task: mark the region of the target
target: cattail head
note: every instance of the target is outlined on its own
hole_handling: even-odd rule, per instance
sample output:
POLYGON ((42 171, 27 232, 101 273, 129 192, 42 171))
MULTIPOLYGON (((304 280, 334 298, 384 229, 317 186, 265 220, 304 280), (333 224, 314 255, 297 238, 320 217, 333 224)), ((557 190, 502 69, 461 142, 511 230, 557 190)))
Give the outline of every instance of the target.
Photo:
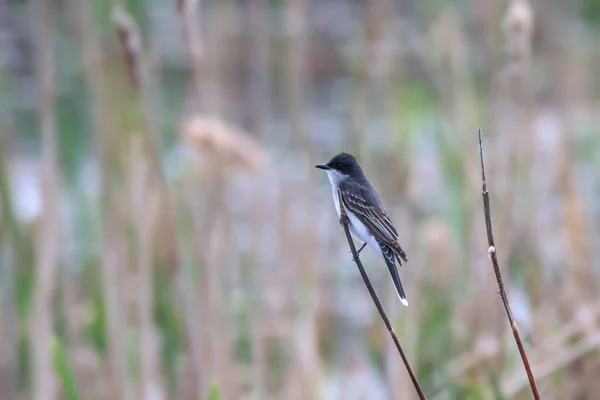
POLYGON ((433 24, 430 34, 430 41, 433 50, 432 53, 438 63, 453 73, 459 72, 464 66, 466 52, 464 35, 461 29, 460 19, 456 12, 452 10, 447 10, 440 14, 433 24))
POLYGON ((266 154, 263 147, 246 133, 225 122, 218 117, 200 115, 190 117, 183 122, 181 128, 184 141, 204 156, 223 164, 224 167, 232 167, 254 172, 261 170, 265 163, 266 154))
POLYGON ((507 38, 508 53, 512 57, 521 58, 530 54, 531 45, 534 23, 534 17, 531 5, 527 0, 513 0, 510 5, 504 18, 503 25, 503 29, 507 38))

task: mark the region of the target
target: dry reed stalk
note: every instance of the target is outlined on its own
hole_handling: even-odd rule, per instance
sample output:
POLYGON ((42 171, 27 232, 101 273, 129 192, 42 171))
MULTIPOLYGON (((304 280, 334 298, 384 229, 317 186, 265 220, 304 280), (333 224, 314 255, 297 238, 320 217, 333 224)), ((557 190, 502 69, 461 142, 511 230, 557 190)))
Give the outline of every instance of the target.
POLYGON ((208 345, 204 344, 205 335, 201 328, 199 321, 205 317, 205 310, 198 309, 198 294, 194 270, 196 263, 193 256, 196 242, 188 238, 191 236, 191 227, 189 221, 193 220, 193 210, 196 205, 193 201, 198 197, 195 182, 190 176, 186 176, 183 180, 176 185, 173 197, 173 205, 178 211, 177 215, 178 247, 180 266, 176 272, 175 285, 180 294, 178 302, 181 306, 184 317, 185 335, 189 349, 189 354, 185 362, 185 370, 178 379, 179 393, 184 393, 183 398, 202 398, 206 393, 206 367, 210 365, 206 356, 208 345))
POLYGON ((307 35, 306 22, 308 4, 307 0, 289 0, 286 15, 288 50, 287 58, 288 64, 288 92, 289 112, 290 124, 292 131, 292 143, 294 143, 299 147, 311 149, 312 143, 306 129, 305 123, 304 102, 305 88, 307 83, 306 62, 307 35))
POLYGON ((478 16, 478 31, 482 38, 484 55, 483 56, 484 67, 486 82, 486 92, 489 96, 493 91, 495 71, 499 56, 500 43, 500 34, 499 23, 501 19, 501 4, 494 0, 474 0, 472 6, 476 11, 478 16))
POLYGON ((159 197, 150 183, 148 166, 140 147, 139 137, 133 136, 134 141, 131 155, 130 172, 131 202, 136 240, 138 293, 137 306, 140 329, 140 392, 144 399, 160 400, 166 397, 162 388, 157 349, 157 340, 153 318, 153 307, 152 234, 155 228, 159 197))
POLYGON ((488 242, 489 246, 488 251, 492 264, 498 286, 499 293, 505 309, 513 334, 516 343, 526 371, 531 389, 535 399, 539 400, 539 395, 535 379, 531 370, 530 364, 521 339, 517 325, 512 313, 505 289, 498 262, 497 253, 494 241, 492 227, 490 208, 489 196, 485 171, 481 133, 481 128, 478 133, 481 165, 482 183, 482 195, 488 242))
MULTIPOLYGON (((300 310, 294 322, 296 328, 293 333, 299 379, 298 382, 301 386, 299 392, 300 398, 319 398, 322 389, 319 383, 324 371, 321 361, 317 340, 317 313, 321 294, 319 290, 320 271, 317 267, 319 254, 317 250, 320 246, 318 235, 315 236, 313 222, 310 218, 306 218, 303 222, 298 224, 290 223, 289 226, 296 227, 290 236, 292 250, 298 254, 294 261, 297 280, 296 290, 297 294, 296 303, 300 310)), ((299 191, 292 197, 296 199, 303 197, 305 192, 313 189, 307 181, 304 187, 295 188, 299 191)), ((315 210, 319 208, 318 204, 310 200, 305 209, 315 210)), ((284 253, 293 255, 292 251, 284 253)))
MULTIPOLYGON (((249 89, 251 101, 247 102, 247 129, 261 139, 265 140, 269 139, 268 124, 270 114, 271 100, 269 94, 270 79, 269 75, 270 61, 270 2, 266 0, 258 0, 247 2, 245 12, 249 21, 249 31, 252 42, 247 46, 246 53, 250 60, 250 67, 252 72, 251 85, 249 89)), ((251 371, 252 385, 250 386, 256 398, 267 398, 267 344, 262 333, 262 328, 266 322, 261 300, 261 294, 265 292, 265 284, 270 273, 268 263, 258 262, 254 272, 257 279, 251 297, 258 295, 257 307, 247 307, 251 316, 250 341, 253 361, 251 371)), ((264 198, 253 193, 251 201, 253 212, 249 220, 253 231, 253 248, 261 249, 261 234, 266 216, 265 211, 268 207, 264 198)), ((259 249, 256 257, 261 257, 259 249)))
MULTIPOLYGON (((154 230, 153 244, 162 246, 168 252, 167 256, 176 256, 175 263, 181 264, 181 260, 173 253, 178 247, 178 243, 181 239, 175 223, 175 211, 173 207, 169 188, 165 179, 162 162, 157 144, 159 137, 155 116, 155 111, 151 101, 150 72, 149 63, 144 54, 141 37, 136 23, 119 3, 113 9, 113 19, 127 70, 131 79, 133 88, 141 107, 141 139, 140 148, 148 162, 147 184, 154 188, 154 193, 158 202, 157 209, 164 211, 160 232, 160 242, 158 235, 159 229, 154 230)), ((157 376, 157 356, 148 345, 140 355, 142 364, 150 365, 149 369, 143 372, 144 391, 153 390, 153 376, 157 376)), ((152 324, 147 322, 140 325, 140 334, 148 344, 154 336, 152 324)), ((142 314, 146 302, 153 305, 152 292, 149 286, 145 290, 146 294, 142 301, 142 314)), ((141 275, 143 286, 151 285, 151 277, 141 275)))
MULTIPOLYGON (((207 365, 206 360, 207 360, 205 348, 202 343, 203 339, 203 334, 198 320, 204 316, 204 311, 197 309, 198 300, 197 299, 196 283, 193 278, 193 274, 188 266, 189 263, 184 262, 182 267, 177 272, 176 283, 181 291, 181 300, 185 317, 185 327, 187 340, 190 352, 189 373, 189 381, 192 384, 186 385, 185 391, 190 393, 190 398, 202 398, 205 394, 205 387, 207 386, 204 381, 204 370, 203 365, 207 365)), ((193 253, 180 239, 180 254, 188 254, 193 253)), ((180 214, 182 219, 187 218, 183 213, 187 213, 187 208, 182 205, 180 214)), ((180 230, 184 232, 183 222, 182 220, 180 230)), ((193 198, 192 196, 184 195, 184 197, 193 198)), ((185 235, 180 234, 181 238, 185 235)))
POLYGON ((572 311, 572 306, 596 298, 596 281, 589 261, 595 259, 591 253, 592 246, 590 240, 593 236, 590 231, 589 219, 586 214, 586 207, 577 187, 579 176, 574 167, 578 164, 576 139, 574 134, 575 128, 571 115, 579 106, 581 99, 591 95, 585 92, 594 86, 589 82, 588 71, 581 66, 581 49, 579 43, 569 43, 568 36, 562 35, 562 30, 554 15, 550 14, 544 19, 542 14, 540 25, 548 31, 547 36, 557 39, 549 42, 551 57, 555 62, 557 71, 553 75, 555 88, 555 111, 561 123, 559 142, 552 157, 552 166, 556 165, 556 175, 551 188, 557 188, 562 201, 562 220, 560 225, 564 231, 566 256, 569 266, 561 282, 561 299, 568 301, 560 307, 567 317, 572 311))
POLYGON ((198 293, 195 270, 196 261, 193 255, 195 251, 195 240, 190 239, 193 233, 190 221, 193 221, 193 211, 197 206, 198 192, 194 174, 188 174, 174 187, 173 205, 177 210, 178 247, 178 251, 181 264, 176 272, 175 285, 179 292, 180 296, 176 301, 181 305, 184 318, 184 324, 185 338, 189 347, 189 354, 184 360, 185 364, 184 371, 178 379, 179 393, 184 393, 183 398, 201 398, 206 395, 207 379, 207 371, 210 364, 207 354, 208 345, 206 341, 206 336, 199 321, 205 320, 206 310, 197 308, 200 300, 196 299, 203 293, 198 293))
POLYGON ((14 218, 12 201, 9 188, 8 177, 6 173, 7 157, 10 152, 8 136, 8 128, 0 125, 0 285, 1 325, 0 333, 3 343, 0 347, 2 363, 0 368, 3 378, 0 382, 0 390, 10 399, 17 397, 17 372, 20 365, 17 356, 17 342, 18 338, 16 306, 15 301, 15 268, 19 259, 19 237, 16 222, 14 218))
POLYGON ((272 216, 275 206, 270 198, 262 193, 260 197, 255 193, 252 199, 252 209, 256 211, 250 216, 252 229, 252 247, 258 249, 257 256, 257 279, 252 292, 252 296, 255 302, 256 306, 248 309, 251 314, 250 338, 252 353, 252 379, 253 383, 252 390, 256 398, 268 398, 267 383, 267 345, 263 337, 263 328, 266 324, 267 318, 264 305, 264 294, 267 289, 267 284, 270 273, 267 262, 264 259, 263 241, 264 221, 269 220, 275 220, 272 216))
POLYGON ((207 374, 219 379, 222 392, 230 394, 238 389, 233 386, 228 372, 231 368, 231 355, 230 342, 224 332, 229 332, 226 325, 227 299, 224 294, 219 255, 223 252, 221 242, 225 242, 229 224, 222 205, 224 192, 230 171, 239 170, 254 172, 259 171, 265 165, 265 150, 246 133, 228 124, 216 117, 197 115, 183 121, 181 125, 182 140, 195 150, 201 158, 201 162, 193 176, 201 180, 189 185, 196 189, 200 183, 207 195, 208 206, 202 207, 198 202, 197 191, 186 193, 194 224, 194 241, 198 259, 201 263, 200 278, 197 283, 200 296, 188 294, 188 298, 198 302, 196 308, 204 313, 202 320, 204 326, 196 329, 200 330, 206 342, 205 347, 210 363, 203 363, 212 367, 207 374), (204 209, 211 210, 207 215, 204 209))
MULTIPOLYGON (((504 115, 503 119, 515 121, 515 125, 509 130, 504 130, 508 146, 510 146, 508 164, 506 168, 509 174, 506 179, 513 184, 506 184, 507 199, 502 203, 507 205, 507 209, 516 211, 504 225, 511 224, 520 233, 509 235, 506 255, 524 239, 531 242, 534 235, 530 218, 521 218, 517 211, 524 209, 524 215, 532 215, 538 208, 538 196, 528 196, 519 191, 515 194, 509 189, 516 186, 525 189, 532 187, 530 174, 534 148, 533 122, 534 114, 534 103, 531 74, 532 58, 532 47, 534 23, 534 12, 529 0, 512 0, 508 6, 507 10, 502 22, 502 27, 505 37, 505 43, 507 62, 502 72, 507 98, 511 107, 509 115, 504 115)), ((507 232, 511 229, 502 229, 502 232, 507 232)))
POLYGON ((219 166, 212 166, 214 176, 209 177, 209 181, 200 186, 197 181, 191 186, 196 190, 189 190, 187 198, 193 224, 192 233, 196 264, 200 266, 194 282, 198 294, 195 298, 194 313, 198 314, 195 318, 200 335, 199 339, 202 347, 204 374, 207 382, 213 381, 219 385, 220 395, 229 398, 234 390, 231 383, 231 355, 229 331, 227 327, 227 316, 228 304, 227 299, 223 294, 223 283, 221 277, 222 242, 224 241, 222 229, 223 208, 221 204, 222 198, 222 174, 217 171, 219 166), (197 194, 199 186, 210 193, 208 207, 203 207, 197 194), (204 209, 209 209, 211 213, 206 213, 204 209))
MULTIPOLYGON (((369 73, 368 40, 369 24, 368 18, 364 23, 364 32, 361 38, 358 40, 360 48, 360 56, 355 60, 351 74, 353 88, 350 100, 349 133, 350 139, 347 141, 352 144, 350 151, 361 159, 362 140, 367 124, 367 88, 369 73)), ((365 156, 363 159, 368 160, 365 156)))
MULTIPOLYGON (((394 31, 401 27, 396 10, 396 4, 389 0, 378 0, 371 3, 367 11, 365 26, 365 38, 366 42, 361 62, 365 64, 365 90, 370 84, 378 95, 378 102, 373 105, 371 109, 376 118, 383 117, 386 122, 382 132, 392 132, 396 130, 396 88, 401 87, 400 77, 402 73, 397 58, 402 51, 400 41, 393 41, 394 31)), ((394 343, 389 341, 385 343, 384 363, 387 385, 395 399, 403 399, 411 396, 409 376, 400 373, 401 364, 399 359, 395 356, 394 343)), ((409 146, 402 142, 406 138, 399 135, 392 135, 391 141, 396 151, 405 152, 404 156, 388 161, 393 164, 391 168, 396 171, 407 171, 406 164, 411 156, 405 151, 409 146), (405 165, 395 164, 397 161, 405 165)), ((406 337, 416 337, 418 326, 417 315, 412 312, 417 309, 410 309, 403 317, 406 337)), ((392 320, 396 319, 399 308, 396 292, 392 290, 387 293, 384 302, 392 320)), ((400 182, 390 182, 391 186, 401 189, 407 181, 398 175, 400 182)), ((383 330, 379 327, 382 340, 384 337, 383 330)), ((365 104, 365 114, 369 112, 365 104)), ((360 113, 360 108, 355 110, 360 113)))
POLYGON ((183 43, 191 70, 192 81, 192 85, 194 89, 194 97, 199 98, 202 93, 202 58, 204 50, 200 31, 201 27, 198 16, 198 10, 201 6, 201 0, 175 0, 175 7, 178 15, 182 38, 183 43))
POLYGON ((253 388, 252 388, 257 398, 267 398, 266 378, 267 364, 267 359, 266 344, 264 340, 261 328, 264 320, 259 309, 255 314, 254 312, 251 330, 251 342, 253 361, 252 376, 253 388))
MULTIPOLYGON (((145 56, 140 32, 135 21, 119 3, 113 8, 112 17, 115 26, 125 63, 126 69, 130 77, 133 89, 141 108, 142 126, 140 130, 142 134, 144 147, 154 172, 151 176, 155 177, 165 198, 161 200, 166 203, 164 207, 167 211, 167 223, 163 229, 167 229, 170 240, 174 240, 174 225, 171 213, 172 209, 169 205, 168 188, 163 173, 163 168, 157 144, 159 137, 156 120, 156 113, 153 106, 150 79, 151 69, 149 59, 145 56)), ((168 247, 172 249, 176 247, 172 242, 168 247)))
POLYGON ((18 368, 17 347, 17 335, 14 296, 14 269, 15 264, 14 249, 12 238, 0 236, 0 289, 2 294, 0 299, 0 303, 2 307, 2 314, 0 336, 2 339, 2 344, 0 347, 0 390, 6 398, 13 399, 17 398, 17 372, 18 368))
MULTIPOLYGON (((222 181, 226 175, 223 170, 233 166, 255 170, 260 168, 264 156, 256 144, 244 133, 225 123, 216 117, 202 117, 196 116, 185 120, 182 124, 183 139, 201 154, 203 165, 200 170, 207 186, 215 197, 213 210, 213 214, 205 216, 200 214, 198 205, 193 200, 190 205, 195 223, 195 240, 198 251, 202 248, 203 254, 198 254, 198 260, 203 260, 201 273, 205 278, 198 281, 201 297, 189 292, 185 297, 190 301, 197 301, 206 316, 202 319, 205 326, 200 329, 196 324, 190 329, 201 330, 208 338, 208 346, 204 354, 212 354, 209 358, 214 369, 208 372, 218 378, 222 396, 231 396, 233 390, 228 372, 231 363, 230 344, 223 332, 227 332, 225 315, 227 308, 219 277, 220 271, 216 256, 219 248, 215 241, 220 240, 221 232, 217 230, 222 181), (210 236, 206 235, 206 225, 214 227, 208 229, 210 236), (209 240, 214 246, 202 246, 209 240), (206 223, 205 217, 211 219, 213 223, 206 223)), ((209 20, 209 31, 216 31, 216 35, 209 35, 205 48, 197 26, 197 10, 199 5, 197 0, 177 0, 176 5, 185 49, 192 74, 193 97, 196 103, 201 99, 212 113, 219 110, 222 96, 219 76, 221 72, 221 44, 227 24, 225 17, 229 15, 221 4, 217 4, 213 14, 209 20), (210 58, 201 59, 205 49, 210 58)), ((202 345, 194 344, 196 351, 195 359, 199 359, 202 345)), ((196 195, 192 194, 187 198, 196 199, 196 195)), ((190 283, 186 287, 188 291, 192 290, 190 283)))
MULTIPOLYGON (((167 236, 172 243, 175 239, 172 209, 169 205, 168 187, 164 177, 163 168, 157 144, 159 136, 155 117, 156 113, 152 103, 152 96, 150 84, 150 64, 144 54, 140 32, 135 21, 119 3, 113 9, 112 18, 115 26, 127 71, 130 77, 133 88, 141 107, 142 115, 141 130, 144 147, 152 167, 153 172, 152 176, 159 183, 159 193, 164 194, 162 208, 167 209, 167 224, 162 228, 167 230, 167 236)), ((171 243, 169 248, 176 248, 175 244, 171 243)))
POLYGON ((53 309, 52 304, 59 253, 60 224, 58 211, 59 191, 59 174, 57 162, 57 142, 55 106, 56 81, 54 52, 55 46, 52 2, 48 0, 40 0, 33 5, 33 21, 35 36, 38 91, 40 100, 39 113, 42 142, 41 180, 43 208, 40 224, 40 234, 36 248, 36 261, 37 267, 33 297, 33 310, 30 323, 30 343, 32 347, 31 365, 33 372, 33 400, 51 400, 56 398, 57 390, 50 347, 53 334, 53 309))
MULTIPOLYGON (((246 53, 250 60, 250 65, 252 76, 250 90, 251 101, 247 102, 247 128, 258 137, 264 140, 268 139, 269 133, 267 128, 270 112, 269 80, 270 30, 270 5, 268 0, 258 0, 246 3, 244 13, 247 17, 249 26, 248 31, 252 41, 246 49, 246 53)), ((258 262, 255 268, 256 283, 249 297, 256 298, 256 307, 247 307, 251 316, 250 337, 250 345, 252 352, 251 385, 248 386, 256 398, 268 398, 268 392, 266 383, 268 374, 267 345, 263 333, 263 328, 267 322, 262 301, 262 295, 266 290, 266 283, 270 274, 268 263, 258 262)), ((264 198, 253 193, 251 200, 251 207, 254 211, 250 217, 250 223, 252 231, 253 248, 261 249, 261 235, 266 217, 264 212, 270 208, 265 202, 264 198)), ((260 165, 264 165, 264 149, 260 156, 251 158, 261 159, 260 165)), ((257 249, 257 257, 260 258, 261 251, 257 249)))
MULTIPOLYGON (((223 388, 228 379, 226 366, 230 361, 228 343, 222 343, 222 332, 218 332, 217 325, 223 326, 224 320, 223 314, 226 308, 223 304, 223 297, 219 277, 219 267, 216 262, 214 253, 218 247, 203 245, 212 239, 213 243, 221 233, 214 230, 217 216, 221 213, 222 186, 228 170, 237 169, 258 170, 264 162, 264 150, 244 133, 216 117, 206 116, 193 116, 181 122, 181 139, 199 154, 201 162, 193 172, 193 182, 189 181, 184 195, 188 203, 186 208, 190 210, 194 224, 194 247, 197 253, 197 261, 201 261, 200 280, 187 282, 184 286, 185 302, 195 304, 188 311, 188 317, 191 322, 189 327, 194 368, 198 371, 204 365, 208 369, 203 373, 208 377, 222 377, 223 388), (204 215, 198 202, 197 189, 199 184, 207 188, 206 193, 210 193, 211 215, 204 215), (202 316, 196 315, 197 310, 201 310, 202 316)), ((199 386, 195 390, 200 391, 206 385, 197 379, 199 386)), ((228 386, 225 391, 231 390, 228 386)))
POLYGON ((233 368, 231 344, 232 340, 231 332, 228 326, 229 297, 224 295, 229 291, 224 288, 222 276, 222 267, 228 267, 222 260, 227 259, 226 247, 227 239, 223 231, 225 223, 223 211, 216 211, 216 214, 221 214, 210 225, 209 236, 205 236, 204 230, 206 225, 196 222, 195 226, 197 243, 205 243, 204 251, 200 256, 206 272, 207 300, 206 306, 210 308, 210 320, 205 321, 210 335, 210 342, 211 360, 215 373, 214 377, 218 383, 220 396, 224 398, 236 398, 240 395, 233 395, 237 392, 231 372, 233 368))
POLYGON ((142 90, 143 79, 145 79, 142 61, 142 45, 140 36, 135 22, 119 3, 113 9, 113 20, 116 27, 118 37, 126 67, 133 86, 138 91, 142 90))
POLYGON ((101 268, 101 279, 103 287, 103 300, 104 306, 107 311, 107 340, 109 348, 109 361, 111 382, 117 385, 112 388, 112 395, 131 399, 133 388, 126 362, 125 329, 127 328, 125 302, 122 266, 125 265, 122 246, 124 225, 116 214, 114 196, 107 195, 107 208, 106 223, 103 229, 101 268))
POLYGON ((90 89, 93 131, 98 152, 99 168, 100 215, 103 223, 101 229, 101 257, 100 266, 104 305, 107 317, 107 335, 109 372, 113 397, 124 398, 131 390, 128 386, 125 353, 125 332, 120 308, 122 296, 115 249, 115 233, 121 229, 119 220, 113 215, 112 196, 115 185, 111 178, 115 170, 110 143, 116 131, 114 119, 110 114, 105 72, 102 67, 104 59, 100 42, 97 35, 90 5, 87 1, 75 0, 72 5, 77 15, 78 35, 82 52, 85 78, 90 89))
POLYGON ((216 2, 211 9, 210 15, 205 19, 206 23, 204 43, 205 56, 203 62, 204 71, 203 80, 202 104, 203 110, 213 113, 219 113, 222 111, 224 102, 223 75, 228 66, 223 62, 225 57, 229 52, 229 47, 225 46, 223 42, 231 30, 229 27, 230 21, 226 20, 229 16, 227 12, 228 8, 233 5, 229 2, 216 2))
POLYGON ((380 302, 360 260, 359 255, 356 249, 349 230, 349 221, 345 211, 341 195, 338 189, 341 216, 340 221, 344 229, 347 240, 353 256, 353 260, 355 261, 371 297, 376 306, 385 325, 392 338, 401 357, 417 393, 421 400, 427 399, 424 394, 405 354, 394 329, 391 324, 380 302))
MULTIPOLYGON (((501 28, 504 35, 504 62, 498 75, 498 85, 494 100, 496 122, 494 126, 495 134, 490 136, 494 139, 493 147, 499 150, 494 153, 490 163, 498 170, 497 194, 499 201, 509 212, 499 216, 497 222, 499 226, 497 237, 499 243, 506 243, 504 252, 498 256, 500 264, 504 264, 514 252, 529 247, 534 239, 533 219, 524 216, 534 215, 537 209, 536 204, 539 196, 530 195, 531 181, 531 163, 534 149, 532 127, 534 108, 531 74, 532 56, 531 52, 534 21, 532 8, 527 0, 510 0, 501 23, 501 28)), ((499 338, 504 335, 506 326, 503 322, 502 310, 491 305, 481 308, 487 311, 489 315, 484 315, 485 321, 494 321, 494 330, 499 338)), ((487 279, 484 291, 492 291, 498 285, 490 275, 486 275, 487 279)), ((504 369, 505 358, 494 359, 494 369, 504 369)), ((537 279, 531 283, 537 286, 543 279, 537 279)), ((493 301, 492 297, 487 297, 485 301, 493 301)))
MULTIPOLYGON (((315 156, 316 149, 306 126, 306 88, 311 79, 307 70, 307 58, 309 47, 308 14, 309 0, 291 0, 286 2, 285 19, 288 48, 287 57, 287 107, 291 130, 291 143, 296 148, 303 149, 310 160, 315 156)), ((320 369, 315 345, 309 345, 305 352, 298 350, 303 356, 292 357, 285 379, 285 386, 293 390, 299 398, 316 398, 320 389, 318 383, 320 369)), ((282 278, 285 282, 304 282, 312 288, 316 288, 317 264, 312 250, 301 253, 311 258, 304 263, 295 262, 285 263, 287 271, 283 271, 282 278)), ((305 321, 304 329, 309 329, 310 335, 315 335, 314 322, 316 308, 308 308, 297 305, 297 300, 304 292, 301 287, 291 286, 286 294, 286 300, 292 307, 300 307, 303 317, 295 318, 290 312, 283 311, 285 324, 292 327, 302 324, 301 320, 305 321)), ((312 342, 312 338, 296 336, 292 332, 286 337, 280 337, 281 343, 290 342, 295 346, 303 347, 312 342)), ((289 256, 300 250, 294 245, 299 241, 282 240, 282 252, 289 256)), ((278 206, 286 208, 280 211, 289 215, 289 209, 294 206, 293 202, 281 199, 278 206)), ((282 233, 289 230, 289 226, 278 228, 278 232, 282 233)), ((311 192, 315 188, 311 186, 304 188, 303 193, 311 192)))
POLYGON ((594 275, 590 266, 590 261, 593 257, 590 251, 590 241, 591 233, 587 226, 585 207, 577 192, 574 178, 572 156, 573 146, 571 138, 565 133, 562 139, 563 143, 559 151, 563 153, 559 160, 560 170, 557 183, 562 193, 563 221, 567 237, 567 258, 569 266, 561 288, 566 298, 576 304, 593 298, 597 295, 594 275))
POLYGON ((269 44, 270 36, 270 19, 269 15, 270 5, 268 0, 255 0, 257 1, 247 2, 247 10, 246 15, 248 16, 252 41, 247 53, 250 59, 250 67, 252 72, 250 100, 247 104, 249 111, 247 129, 252 132, 260 138, 264 140, 268 140, 267 124, 269 120, 270 108, 270 98, 269 94, 270 80, 269 70, 270 66, 270 48, 269 44))
MULTIPOLYGON (((364 44, 359 67, 363 69, 363 88, 357 88, 358 101, 365 101, 367 87, 371 85, 378 95, 378 102, 372 106, 372 110, 380 110, 374 112, 376 118, 383 117, 386 122, 383 129, 386 132, 393 132, 395 127, 395 104, 396 88, 400 87, 398 80, 401 72, 397 60, 399 44, 391 40, 394 30, 398 29, 397 15, 394 2, 389 0, 377 0, 370 3, 367 7, 364 25, 364 44)), ((385 364, 385 377, 394 399, 403 399, 409 397, 410 388, 409 377, 400 373, 400 361, 394 354, 394 342, 386 341, 385 346, 385 351, 383 355, 385 364)), ((393 290, 388 292, 384 302, 393 321, 398 311, 397 293, 393 290)), ((361 105, 357 102, 355 112, 355 122, 365 124, 367 111, 366 103, 361 105)), ((420 325, 414 321, 414 315, 410 312, 405 314, 407 335, 413 335, 417 332, 413 329, 420 325)), ((398 150, 405 148, 397 135, 393 135, 392 142, 398 150)), ((401 166, 393 165, 391 170, 407 170, 401 166)), ((355 128, 361 130, 358 135, 364 134, 364 126, 355 128)), ((404 182, 392 186, 401 187, 404 182)), ((379 331, 383 339, 383 329, 379 331)), ((404 161, 410 157, 406 154, 404 161)), ((370 158, 364 158, 367 163, 370 158)))

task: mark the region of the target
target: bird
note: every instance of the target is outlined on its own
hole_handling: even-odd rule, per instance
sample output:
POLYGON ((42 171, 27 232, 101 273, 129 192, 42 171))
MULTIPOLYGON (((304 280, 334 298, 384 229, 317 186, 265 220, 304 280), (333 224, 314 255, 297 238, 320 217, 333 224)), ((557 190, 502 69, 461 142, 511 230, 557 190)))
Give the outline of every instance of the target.
POLYGON ((339 190, 345 213, 348 218, 348 225, 352 236, 363 243, 358 253, 368 244, 385 262, 393 282, 397 294, 402 304, 408 308, 408 303, 395 262, 402 266, 402 261, 408 262, 407 255, 400 245, 397 231, 385 209, 379 196, 364 174, 362 169, 355 157, 348 153, 343 152, 336 155, 327 163, 314 166, 326 171, 332 188, 334 204, 341 223, 342 221, 339 190))

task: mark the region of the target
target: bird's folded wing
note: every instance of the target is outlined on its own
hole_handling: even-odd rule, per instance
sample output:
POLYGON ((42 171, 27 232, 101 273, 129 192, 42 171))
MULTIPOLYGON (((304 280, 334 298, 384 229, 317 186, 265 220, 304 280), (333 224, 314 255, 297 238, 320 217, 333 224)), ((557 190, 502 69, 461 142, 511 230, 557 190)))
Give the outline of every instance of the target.
POLYGON ((378 200, 370 192, 359 185, 347 184, 340 184, 340 190, 343 202, 345 207, 356 215, 369 229, 375 237, 385 242, 405 261, 408 261, 405 253, 398 243, 398 234, 392 222, 378 200))
POLYGON ((343 201, 346 208, 355 214, 373 233, 376 237, 387 243, 398 241, 398 235, 396 230, 383 208, 379 205, 377 199, 359 185, 344 185, 340 184, 340 189, 343 201))

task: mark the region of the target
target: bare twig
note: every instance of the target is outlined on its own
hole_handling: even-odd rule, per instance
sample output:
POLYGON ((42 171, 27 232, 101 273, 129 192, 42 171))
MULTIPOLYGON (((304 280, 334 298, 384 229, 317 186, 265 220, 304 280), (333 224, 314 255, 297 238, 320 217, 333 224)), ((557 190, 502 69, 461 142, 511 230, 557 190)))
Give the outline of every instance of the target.
POLYGON ((341 222, 344 228, 345 233, 351 252, 371 297, 377 308, 391 336, 402 359, 408 372, 419 397, 422 400, 426 399, 424 394, 405 354, 394 329, 391 324, 365 271, 353 241, 351 237, 348 225, 349 221, 345 211, 341 195, 338 189, 339 203, 340 201, 341 222))
POLYGON ((515 340, 527 374, 533 395, 536 400, 540 398, 535 380, 529 362, 528 358, 521 340, 516 321, 513 316, 502 279, 498 262, 496 249, 493 236, 491 218, 489 199, 489 194, 487 188, 487 183, 486 179, 483 152, 481 133, 481 128, 478 133, 481 165, 482 181, 482 194, 484 211, 487 234, 488 242, 489 246, 488 251, 493 267, 498 286, 500 296, 502 300, 515 340))

